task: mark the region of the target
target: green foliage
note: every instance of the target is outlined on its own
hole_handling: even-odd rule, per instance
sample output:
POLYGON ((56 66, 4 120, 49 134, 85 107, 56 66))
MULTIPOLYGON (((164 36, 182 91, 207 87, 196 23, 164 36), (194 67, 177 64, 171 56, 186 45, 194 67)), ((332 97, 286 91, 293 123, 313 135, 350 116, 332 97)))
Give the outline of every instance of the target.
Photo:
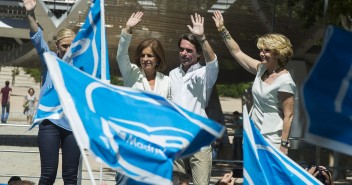
MULTIPOLYGON (((287 5, 295 11, 302 20, 303 18, 304 26, 307 28, 317 23, 320 23, 324 21, 324 6, 325 0, 288 0, 287 5)), ((352 0, 330 0, 328 4, 327 15, 327 24, 332 24, 341 26, 342 22, 341 21, 341 16, 351 17, 352 7, 352 0)))
POLYGON ((32 77, 34 78, 36 83, 40 83, 41 81, 41 70, 37 68, 24 68, 24 71, 32 77))
POLYGON ((18 67, 15 67, 12 71, 12 75, 13 77, 19 75, 19 71, 18 67))
POLYGON ((123 86, 123 82, 122 79, 121 79, 117 76, 111 76, 110 79, 110 83, 114 85, 123 86))
POLYGON ((218 84, 216 85, 219 96, 231 97, 236 98, 240 98, 245 90, 251 87, 252 85, 251 81, 246 83, 232 84, 218 84))
MULTIPOLYGON (((39 83, 41 79, 41 73, 40 69, 36 68, 24 68, 25 73, 28 74, 35 79, 36 82, 39 83)), ((122 86, 123 86, 123 81, 117 76, 111 76, 111 84, 122 86)))

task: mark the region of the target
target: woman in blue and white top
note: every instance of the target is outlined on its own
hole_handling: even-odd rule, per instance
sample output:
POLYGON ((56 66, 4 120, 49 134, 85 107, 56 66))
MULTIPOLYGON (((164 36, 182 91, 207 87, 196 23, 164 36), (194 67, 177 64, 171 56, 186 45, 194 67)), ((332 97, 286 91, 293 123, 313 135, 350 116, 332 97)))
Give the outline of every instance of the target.
MULTIPOLYGON (((39 123, 38 140, 38 145, 40 153, 41 169, 41 174, 38 185, 50 185, 54 184, 56 178, 59 159, 59 150, 61 147, 62 153, 62 177, 65 184, 77 184, 78 165, 79 163, 80 151, 70 127, 68 122, 62 114, 62 108, 60 112, 56 111, 60 105, 58 97, 56 93, 53 94, 57 96, 49 97, 51 102, 57 106, 52 108, 44 107, 48 112, 49 114, 46 118, 36 119, 34 124, 39 123)), ((42 61, 44 68, 42 76, 44 81, 41 89, 40 98, 45 97, 42 95, 51 91, 55 91, 49 75, 48 75, 43 56, 44 52, 50 52, 49 48, 43 37, 43 33, 36 20, 34 12, 36 5, 36 0, 23 0, 27 13, 30 29, 30 37, 42 61)), ((57 50, 56 53, 52 52, 52 54, 62 58, 68 50, 76 34, 71 29, 62 29, 57 34, 56 46, 57 50)), ((39 105, 37 111, 43 108, 39 105)))

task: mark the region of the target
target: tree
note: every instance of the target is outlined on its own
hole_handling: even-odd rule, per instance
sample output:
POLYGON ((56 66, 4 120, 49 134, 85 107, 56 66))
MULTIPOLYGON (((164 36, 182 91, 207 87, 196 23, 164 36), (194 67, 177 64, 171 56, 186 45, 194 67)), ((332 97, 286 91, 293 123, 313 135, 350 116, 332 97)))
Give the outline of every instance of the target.
MULTIPOLYGON (((288 0, 288 6, 296 10, 297 15, 303 20, 305 28, 315 24, 324 22, 324 6, 325 0, 288 0)), ((352 31, 352 0, 328 0, 328 6, 326 18, 326 23, 335 25, 340 26, 347 30, 352 31)))

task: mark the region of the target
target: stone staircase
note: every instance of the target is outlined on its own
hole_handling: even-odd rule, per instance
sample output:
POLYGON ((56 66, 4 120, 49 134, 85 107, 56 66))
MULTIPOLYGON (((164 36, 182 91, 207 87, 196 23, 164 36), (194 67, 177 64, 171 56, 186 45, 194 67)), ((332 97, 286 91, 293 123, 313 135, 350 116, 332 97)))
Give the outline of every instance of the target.
POLYGON ((25 73, 24 69, 19 67, 19 74, 15 76, 14 82, 11 74, 18 67, 5 66, 7 67, 2 66, 0 72, 0 88, 5 87, 5 81, 9 81, 12 92, 10 102, 10 112, 9 117, 6 124, 0 124, 0 145, 9 146, 37 146, 37 128, 35 128, 30 131, 28 131, 30 124, 27 123, 27 117, 23 113, 23 108, 24 98, 27 94, 29 88, 33 88, 35 90, 35 94, 38 98, 40 90, 40 84, 35 82, 35 81, 30 75, 25 73))
POLYGON ((0 74, 0 86, 1 88, 5 86, 5 81, 9 81, 10 83, 10 87, 12 88, 12 92, 10 104, 10 113, 8 121, 8 123, 25 124, 26 122, 26 117, 23 113, 23 106, 24 98, 27 94, 29 88, 33 88, 35 90, 35 94, 38 98, 40 90, 40 84, 35 82, 34 78, 33 78, 28 74, 25 73, 24 69, 20 67, 18 68, 19 72, 19 74, 15 76, 15 78, 13 82, 12 71, 16 69, 18 67, 13 67, 7 66, 5 67, 1 67, 0 74))

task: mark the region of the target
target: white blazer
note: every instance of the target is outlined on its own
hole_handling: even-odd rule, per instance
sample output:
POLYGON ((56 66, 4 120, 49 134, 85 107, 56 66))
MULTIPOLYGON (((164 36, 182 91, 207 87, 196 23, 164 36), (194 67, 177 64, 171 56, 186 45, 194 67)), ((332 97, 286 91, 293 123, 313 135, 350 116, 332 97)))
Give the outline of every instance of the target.
POLYGON ((124 86, 129 87, 136 89, 145 90, 162 96, 169 99, 170 86, 169 77, 159 72, 156 73, 155 81, 155 85, 152 91, 150 87, 147 79, 143 70, 136 65, 131 63, 128 52, 128 48, 132 38, 132 34, 125 33, 122 29, 116 57, 119 68, 122 75, 123 79, 124 86))

